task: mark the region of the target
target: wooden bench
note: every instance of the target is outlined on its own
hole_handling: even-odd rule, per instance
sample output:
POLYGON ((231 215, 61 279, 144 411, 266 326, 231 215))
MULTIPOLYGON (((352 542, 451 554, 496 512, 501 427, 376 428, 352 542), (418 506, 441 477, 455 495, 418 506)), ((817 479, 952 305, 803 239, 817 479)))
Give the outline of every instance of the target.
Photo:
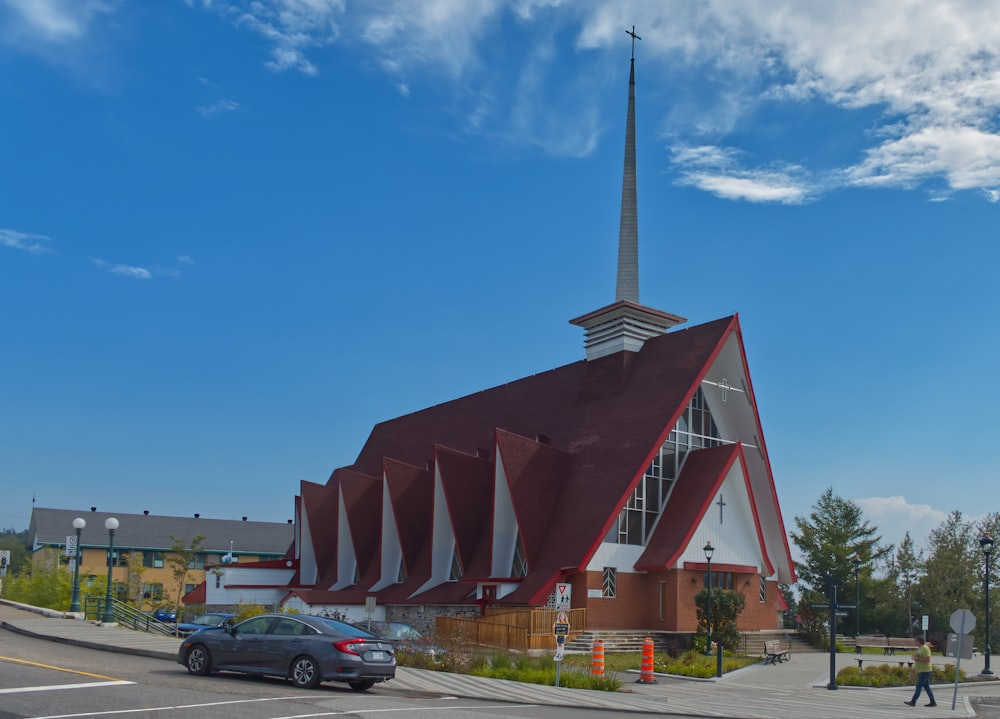
POLYGON ((884 656, 895 656, 897 650, 912 652, 916 650, 914 639, 905 637, 889 637, 875 635, 877 636, 858 636, 855 640, 855 654, 863 654, 863 648, 870 648, 881 649, 884 656))
POLYGON ((764 643, 764 665, 775 665, 781 662, 790 660, 789 649, 782 649, 780 640, 771 640, 764 643))
POLYGON ((855 654, 862 654, 864 648, 870 648, 885 649, 887 642, 887 638, 883 636, 858 636, 855 640, 855 654))

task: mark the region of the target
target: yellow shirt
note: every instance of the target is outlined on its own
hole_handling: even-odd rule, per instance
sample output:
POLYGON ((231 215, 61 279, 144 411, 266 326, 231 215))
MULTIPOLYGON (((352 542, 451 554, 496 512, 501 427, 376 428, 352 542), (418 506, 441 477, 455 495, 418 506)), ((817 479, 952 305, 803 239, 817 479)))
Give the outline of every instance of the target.
POLYGON ((931 649, 929 644, 924 643, 913 656, 913 658, 915 665, 915 671, 919 673, 931 672, 931 649))

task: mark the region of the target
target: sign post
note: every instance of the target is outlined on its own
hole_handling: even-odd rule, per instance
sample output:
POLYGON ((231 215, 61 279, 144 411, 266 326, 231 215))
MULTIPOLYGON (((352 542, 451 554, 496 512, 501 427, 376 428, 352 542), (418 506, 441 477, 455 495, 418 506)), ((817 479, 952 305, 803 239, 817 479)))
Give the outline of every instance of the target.
MULTIPOLYGON (((946 652, 946 656, 956 656, 956 663, 952 705, 952 711, 956 706, 960 664, 962 658, 971 658, 972 648, 972 638, 967 635, 976 627, 976 618, 968 609, 958 609, 950 616, 950 626, 957 635, 950 635, 946 652), (952 654, 953 645, 951 637, 955 637, 954 648, 954 654, 952 654)), ((926 633, 927 626, 925 614, 924 619, 924 629, 926 633)))
POLYGON ((857 609, 857 604, 837 604, 837 586, 840 581, 833 578, 828 578, 830 589, 830 600, 828 604, 818 603, 811 604, 812 608, 825 609, 829 611, 829 623, 830 633, 829 644, 830 678, 827 688, 831 690, 838 690, 836 679, 836 627, 838 615, 846 615, 846 612, 840 612, 839 609, 857 609))
POLYGON ((560 686, 560 676, 561 662, 564 657, 564 652, 565 642, 570 630, 570 626, 568 616, 565 611, 559 611, 556 616, 556 619, 553 625, 553 634, 556 640, 556 650, 554 656, 554 660, 556 664, 556 668, 555 687, 560 686))

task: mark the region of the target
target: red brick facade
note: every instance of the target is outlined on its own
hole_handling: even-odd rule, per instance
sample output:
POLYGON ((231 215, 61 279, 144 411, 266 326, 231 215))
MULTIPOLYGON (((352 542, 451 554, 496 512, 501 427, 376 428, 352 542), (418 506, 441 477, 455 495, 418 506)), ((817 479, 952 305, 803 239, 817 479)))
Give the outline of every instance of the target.
MULTIPOLYGON (((602 591, 602 572, 588 572, 571 579, 573 608, 587 608, 588 629, 643 629, 665 631, 694 632, 697 627, 695 596, 702 587, 703 575, 700 571, 682 570, 642 574, 617 572, 616 598, 589 596, 589 590, 595 593, 602 591)), ((738 624, 741 631, 757 631, 780 627, 779 620, 782 607, 778 585, 774 582, 765 582, 765 602, 760 602, 760 576, 756 574, 736 574, 733 588, 744 594, 746 602, 738 624)))

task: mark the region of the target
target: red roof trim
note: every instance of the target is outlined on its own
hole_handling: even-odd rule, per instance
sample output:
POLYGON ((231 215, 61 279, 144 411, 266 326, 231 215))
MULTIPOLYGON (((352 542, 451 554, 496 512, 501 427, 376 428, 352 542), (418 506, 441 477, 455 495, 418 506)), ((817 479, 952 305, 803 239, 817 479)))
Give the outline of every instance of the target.
POLYGON ((749 396, 754 412, 754 417, 757 428, 757 435, 769 479, 770 489, 781 536, 784 544, 785 554, 792 579, 791 583, 797 581, 794 561, 792 561, 790 549, 774 481, 774 477, 760 421, 760 417, 747 361, 744 343, 737 313, 734 317, 736 326, 735 331, 739 345, 741 358, 749 396))
MULTIPOLYGON (((749 565, 713 563, 712 567, 717 571, 744 574, 758 574, 757 567, 749 565)), ((683 569, 688 570, 705 572, 708 571, 708 562, 683 562, 683 569)))

